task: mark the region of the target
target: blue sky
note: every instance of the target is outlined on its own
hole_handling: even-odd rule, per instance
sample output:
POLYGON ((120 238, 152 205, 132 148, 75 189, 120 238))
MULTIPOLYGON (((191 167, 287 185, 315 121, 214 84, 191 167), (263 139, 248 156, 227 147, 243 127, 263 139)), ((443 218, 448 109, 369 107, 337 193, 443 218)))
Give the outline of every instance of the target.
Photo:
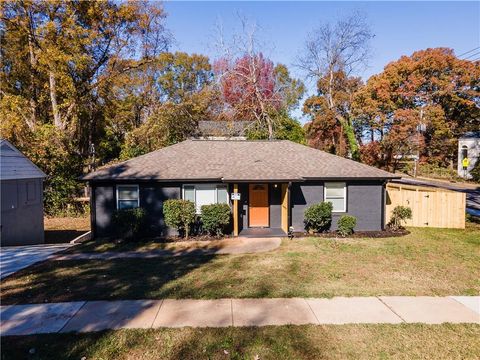
POLYGON ((369 68, 358 74, 366 80, 370 75, 380 72, 386 64, 412 52, 430 47, 452 47, 458 55, 480 46, 480 2, 393 2, 389 1, 377 2, 289 2, 283 1, 243 2, 239 1, 211 2, 198 1, 190 2, 165 2, 165 8, 168 14, 167 26, 176 39, 172 50, 201 53, 214 57, 216 52, 212 46, 215 24, 220 18, 226 32, 239 26, 238 13, 257 23, 262 29, 261 34, 263 40, 267 45, 266 55, 275 62, 285 63, 296 77, 302 75, 292 66, 308 32, 324 22, 331 21, 359 10, 366 15, 375 35, 372 41, 372 52, 369 68))

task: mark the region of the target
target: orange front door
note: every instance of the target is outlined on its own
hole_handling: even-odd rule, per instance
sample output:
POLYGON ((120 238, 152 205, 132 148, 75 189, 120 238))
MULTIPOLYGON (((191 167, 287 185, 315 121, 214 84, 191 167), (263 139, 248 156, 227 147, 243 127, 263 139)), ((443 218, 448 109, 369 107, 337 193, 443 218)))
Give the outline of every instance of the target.
POLYGON ((269 227, 269 207, 268 188, 268 184, 249 184, 249 227, 269 227))

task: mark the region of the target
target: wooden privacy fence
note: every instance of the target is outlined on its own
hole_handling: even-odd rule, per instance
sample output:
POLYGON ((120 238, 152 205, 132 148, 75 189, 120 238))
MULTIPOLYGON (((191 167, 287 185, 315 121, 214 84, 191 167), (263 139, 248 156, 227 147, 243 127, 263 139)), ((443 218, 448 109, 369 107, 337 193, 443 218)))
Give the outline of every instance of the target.
POLYGON ((399 205, 411 208, 412 212, 412 219, 406 222, 406 226, 423 227, 454 228, 465 228, 465 217, 466 195, 463 193, 443 189, 412 185, 407 185, 395 183, 388 183, 386 189, 387 189, 386 210, 386 222, 390 222, 391 213, 394 208, 399 205))

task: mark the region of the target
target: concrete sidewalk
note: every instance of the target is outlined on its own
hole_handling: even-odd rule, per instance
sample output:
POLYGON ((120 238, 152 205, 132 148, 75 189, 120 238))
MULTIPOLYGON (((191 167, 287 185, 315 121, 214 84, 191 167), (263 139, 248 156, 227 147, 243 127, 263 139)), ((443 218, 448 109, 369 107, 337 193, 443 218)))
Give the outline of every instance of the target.
POLYGON ((411 323, 439 324, 444 322, 457 323, 480 323, 480 296, 428 297, 409 297, 387 296, 385 297, 337 297, 330 299, 321 298, 255 299, 183 300, 142 300, 98 301, 4 306, 0 306, 1 328, 1 335, 24 335, 42 333, 71 332, 86 332, 122 328, 199 327, 256 326, 297 324, 346 324, 385 323, 390 324, 411 323))

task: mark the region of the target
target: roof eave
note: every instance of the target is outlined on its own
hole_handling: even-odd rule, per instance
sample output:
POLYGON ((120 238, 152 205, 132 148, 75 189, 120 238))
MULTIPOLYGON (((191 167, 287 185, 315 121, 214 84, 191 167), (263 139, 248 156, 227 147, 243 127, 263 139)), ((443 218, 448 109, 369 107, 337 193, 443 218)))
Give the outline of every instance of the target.
POLYGON ((235 182, 240 183, 250 183, 254 182, 259 183, 267 183, 284 182, 282 183, 289 182, 303 182, 306 180, 303 178, 281 178, 261 179, 237 179, 233 178, 225 179, 225 178, 221 181, 231 183, 235 182))
POLYGON ((399 179, 402 177, 400 176, 359 176, 351 177, 353 176, 348 177, 344 176, 324 176, 320 177, 305 177, 305 180, 388 180, 399 179))
POLYGON ((85 176, 80 179, 80 181, 91 182, 150 182, 211 182, 213 181, 218 182, 222 182, 222 178, 175 178, 170 179, 156 178, 153 177, 149 178, 117 178, 113 177, 109 178, 86 178, 85 176))

